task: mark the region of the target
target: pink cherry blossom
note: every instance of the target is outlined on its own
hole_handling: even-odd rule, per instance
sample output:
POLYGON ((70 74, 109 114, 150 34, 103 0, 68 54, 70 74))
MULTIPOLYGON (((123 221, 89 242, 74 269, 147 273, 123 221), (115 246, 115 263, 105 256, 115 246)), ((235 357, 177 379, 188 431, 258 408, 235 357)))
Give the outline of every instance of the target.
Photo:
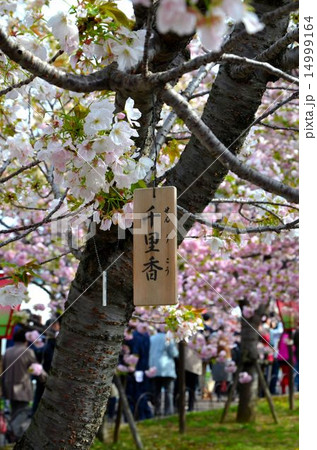
POLYGON ((38 363, 32 363, 29 368, 28 370, 32 375, 36 376, 40 376, 43 372, 43 370, 44 370, 42 365, 38 363))
POLYGON ((27 341, 32 342, 36 341, 40 336, 40 333, 36 330, 32 330, 34 331, 26 332, 25 336, 27 340, 27 341))
POLYGON ((236 363, 234 361, 230 361, 226 364, 225 371, 228 373, 235 373, 237 369, 236 363))
POLYGON ((252 380, 252 376, 247 372, 240 372, 239 375, 239 383, 242 384, 246 384, 251 382, 252 380))
POLYGON ((246 318, 250 318, 254 315, 254 311, 253 308, 247 306, 243 306, 242 310, 243 314, 246 318))
POLYGON ((196 22, 196 15, 190 12, 188 12, 185 0, 161 0, 157 13, 157 26, 159 31, 164 34, 169 32, 173 32, 179 35, 189 35, 193 33, 195 28, 196 22))
POLYGON ((46 307, 45 305, 41 303, 38 303, 34 305, 33 308, 36 311, 43 311, 47 308, 46 307))
POLYGON ((120 372, 124 374, 129 372, 129 368, 126 366, 122 364, 120 364, 117 366, 117 370, 120 374, 120 372))
POLYGON ((147 370, 145 370, 145 374, 148 378, 152 378, 156 376, 157 370, 157 368, 156 367, 152 367, 147 370))
POLYGON ((130 354, 128 355, 124 355, 123 359, 126 364, 131 365, 136 365, 139 359, 139 357, 138 355, 130 354))

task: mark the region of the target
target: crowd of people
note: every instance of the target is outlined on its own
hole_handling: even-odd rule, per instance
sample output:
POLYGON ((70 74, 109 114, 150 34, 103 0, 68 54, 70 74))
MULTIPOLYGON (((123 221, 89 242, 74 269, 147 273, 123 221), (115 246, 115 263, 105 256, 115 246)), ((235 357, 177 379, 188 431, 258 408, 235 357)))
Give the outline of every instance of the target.
MULTIPOLYGON (((127 332, 119 362, 118 367, 131 410, 138 421, 158 416, 173 414, 178 406, 179 399, 178 376, 180 370, 179 347, 166 331, 165 325, 159 324, 150 334, 147 324, 140 322, 127 332)), ((51 367, 56 340, 60 327, 61 318, 52 318, 41 328, 46 330, 44 334, 39 334, 38 328, 18 324, 14 330, 13 339, 7 341, 7 347, 2 362, 2 396, 10 407, 11 422, 23 412, 27 419, 24 426, 18 421, 19 430, 15 430, 11 437, 13 441, 23 432, 37 408, 44 391, 46 379, 51 367)), ((239 336, 236 332, 236 339, 231 347, 219 343, 216 356, 205 359, 190 345, 184 345, 184 363, 187 406, 187 411, 194 411, 198 392, 202 399, 214 396, 219 401, 226 396, 233 380, 234 374, 232 367, 238 367, 241 358, 239 336)), ((284 330, 281 322, 275 317, 264 317, 259 332, 260 361, 271 394, 286 394, 292 364, 295 369, 295 389, 299 389, 298 371, 299 367, 299 334, 298 329, 292 331, 284 330)), ((108 417, 112 420, 115 416, 118 393, 114 384, 108 406, 108 417)), ((217 332, 208 325, 208 317, 205 315, 205 328, 202 333, 211 335, 217 332)))
POLYGON ((268 318, 264 317, 260 330, 263 346, 267 350, 262 358, 262 365, 265 377, 272 396, 278 393, 285 394, 289 383, 289 379, 291 370, 295 369, 295 374, 294 381, 296 390, 299 391, 299 329, 291 330, 284 330, 282 322, 280 322, 275 318, 268 318))
MULTIPOLYGON (((156 416, 173 414, 178 405, 178 384, 179 360, 178 347, 173 340, 168 337, 164 325, 158 326, 155 332, 149 333, 147 325, 139 323, 135 329, 131 329, 129 337, 124 344, 119 366, 131 409, 136 419, 141 420, 156 416)), ((206 359, 189 345, 185 345, 185 356, 184 361, 187 411, 193 411, 198 392, 202 399, 206 398, 224 400, 233 382, 234 372, 239 364, 241 356, 239 338, 237 332, 233 347, 218 344, 218 356, 206 359)), ((264 317, 259 332, 259 347, 260 361, 267 384, 272 395, 285 394, 288 386, 291 367, 295 367, 295 390, 299 391, 299 335, 298 328, 291 332, 284 330, 282 324, 277 317, 264 317), (291 346, 292 358, 289 353, 291 346)), ((114 417, 114 406, 117 396, 114 388, 111 401, 112 407, 109 415, 110 419, 114 417)), ((216 332, 208 326, 208 317, 206 317, 204 334, 216 332)), ((263 396, 263 391, 259 387, 259 396, 263 396)))
POLYGON ((49 319, 43 327, 39 316, 35 324, 18 324, 14 327, 13 338, 6 341, 6 350, 2 360, 2 369, 1 378, 2 396, 5 400, 4 407, 4 411, 9 406, 10 420, 10 432, 9 441, 13 442, 20 437, 28 426, 32 417, 37 409, 39 402, 44 392, 47 375, 51 367, 56 340, 60 327, 60 317, 49 319), (37 330, 46 330, 42 334, 37 330))

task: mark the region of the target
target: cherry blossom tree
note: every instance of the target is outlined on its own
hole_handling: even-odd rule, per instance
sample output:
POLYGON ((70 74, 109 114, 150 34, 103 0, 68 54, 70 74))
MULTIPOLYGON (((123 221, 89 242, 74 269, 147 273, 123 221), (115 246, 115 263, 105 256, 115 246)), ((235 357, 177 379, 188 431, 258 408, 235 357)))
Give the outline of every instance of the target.
MULTIPOLYGON (((207 219, 203 221, 211 234, 208 249, 218 250, 237 242, 245 233, 254 235, 247 247, 232 252, 232 258, 205 260, 202 265, 208 272, 208 281, 218 290, 220 285, 210 276, 217 263, 221 268, 221 286, 231 306, 243 299, 243 314, 250 322, 260 308, 271 297, 264 291, 258 296, 257 281, 262 275, 264 287, 268 278, 274 286, 282 286, 275 271, 294 255, 290 232, 296 233, 298 193, 297 187, 296 106, 298 79, 293 71, 298 65, 296 13, 298 2, 258 0, 251 3, 232 0, 217 2, 187 2, 183 0, 133 1, 134 16, 131 20, 112 2, 83 0, 71 3, 40 0, 25 2, 11 0, 1 6, 0 51, 0 73, 2 78, 0 133, 2 156, 0 175, 2 210, 0 232, 4 238, 0 245, 6 275, 15 281, 12 291, 31 279, 39 284, 61 303, 74 269, 78 266, 64 308, 63 321, 45 393, 30 427, 16 448, 89 448, 102 420, 125 329, 132 315, 132 235, 127 231, 125 239, 118 239, 118 228, 129 228, 134 189, 160 183, 178 187, 179 242, 208 206, 207 219), (244 272, 242 260, 254 245, 262 257, 250 257, 256 276, 244 272), (284 242, 263 242, 257 236, 264 232, 288 234, 284 242), (215 205, 230 205, 230 216, 210 220, 215 205), (102 307, 102 275, 106 270, 108 306, 102 307), (90 222, 87 243, 79 242, 83 230, 79 228, 88 218, 90 222), (235 274, 234 259, 238 260, 241 273, 235 274), (239 215, 241 223, 230 220, 231 214, 239 215), (273 252, 272 267, 264 259, 273 252), (233 285, 238 295, 232 298, 233 285)), ((188 250, 186 241, 179 255, 186 270, 180 277, 180 295, 198 306, 204 296, 215 305, 220 302, 196 283, 188 250)), ((206 234, 204 229, 195 227, 188 245, 194 245, 196 232, 206 234)), ((10 290, 7 286, 6 301, 10 302, 10 290)))

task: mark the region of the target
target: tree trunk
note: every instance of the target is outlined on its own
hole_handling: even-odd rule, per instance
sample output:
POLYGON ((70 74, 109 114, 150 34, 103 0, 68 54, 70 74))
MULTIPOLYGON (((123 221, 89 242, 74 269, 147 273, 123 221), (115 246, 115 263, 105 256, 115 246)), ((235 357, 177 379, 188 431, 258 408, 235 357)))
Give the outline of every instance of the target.
POLYGON ((264 308, 262 305, 250 319, 241 318, 241 372, 248 372, 248 374, 252 376, 252 381, 244 384, 239 383, 239 402, 237 414, 237 422, 245 423, 255 421, 256 413, 256 405, 258 397, 258 375, 256 365, 258 358, 258 352, 257 347, 259 340, 258 328, 261 322, 261 318, 264 312, 264 308))
POLYGON ((85 449, 90 447, 104 415, 115 369, 117 365, 122 343, 123 333, 132 313, 132 275, 131 234, 124 242, 124 254, 117 240, 117 229, 109 232, 100 232, 89 241, 71 288, 55 350, 52 366, 44 394, 33 420, 25 435, 15 448, 20 449, 85 449), (95 240, 99 258, 103 269, 108 269, 108 306, 102 307, 102 277, 98 268, 98 260, 93 239, 95 240))

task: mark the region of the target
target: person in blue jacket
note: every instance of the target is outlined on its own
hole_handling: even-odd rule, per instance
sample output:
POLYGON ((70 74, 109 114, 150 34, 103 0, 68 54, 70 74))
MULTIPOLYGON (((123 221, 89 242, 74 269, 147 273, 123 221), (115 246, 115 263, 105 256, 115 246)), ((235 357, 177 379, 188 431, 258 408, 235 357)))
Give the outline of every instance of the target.
POLYGON ((149 369, 149 361, 150 339, 146 326, 139 324, 137 328, 133 333, 133 339, 127 343, 130 348, 131 354, 137 355, 139 358, 135 368, 134 374, 128 375, 127 386, 127 390, 126 390, 130 406, 137 420, 142 420, 152 418, 153 414, 148 402, 149 401, 150 385, 149 380, 145 373, 145 371, 149 369))
POLYGON ((156 367, 156 375, 153 379, 154 387, 154 397, 155 415, 161 415, 161 390, 164 389, 164 415, 170 415, 174 413, 173 402, 174 385, 176 379, 175 358, 178 357, 178 350, 173 340, 166 340, 166 333, 159 329, 158 332, 150 337, 150 344, 149 367, 156 367))

